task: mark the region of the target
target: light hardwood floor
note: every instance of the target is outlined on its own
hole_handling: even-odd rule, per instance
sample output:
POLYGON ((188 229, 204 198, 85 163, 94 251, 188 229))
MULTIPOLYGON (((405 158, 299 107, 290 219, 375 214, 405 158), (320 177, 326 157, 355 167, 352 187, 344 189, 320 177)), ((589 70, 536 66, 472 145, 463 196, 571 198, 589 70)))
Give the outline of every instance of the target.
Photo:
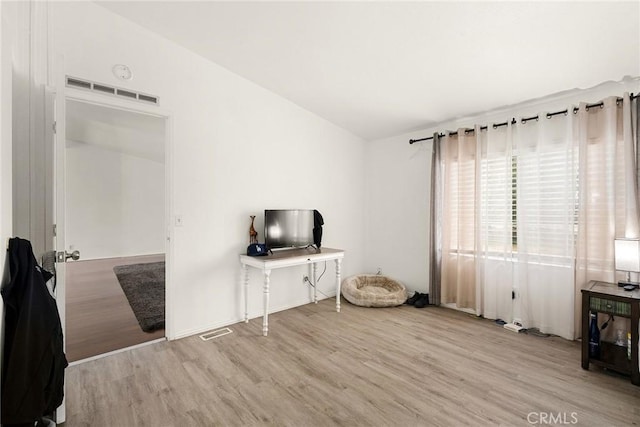
POLYGON ((67 372, 67 426, 241 426, 264 425, 310 426, 344 425, 351 426, 387 426, 532 425, 529 421, 540 425, 541 413, 552 414, 570 423, 575 417, 578 426, 640 425, 640 387, 633 386, 627 378, 595 368, 587 371, 580 367, 580 344, 557 338, 543 338, 506 331, 492 322, 444 308, 417 309, 409 306, 380 309, 356 307, 345 302, 341 313, 336 313, 333 298, 271 315, 269 337, 261 337, 261 317, 231 326, 234 333, 206 342, 194 337, 151 345, 70 367, 67 372))
POLYGON ((164 255, 142 256, 93 260, 81 260, 67 263, 66 286, 66 355, 69 362, 79 360, 164 337, 164 329, 149 333, 143 332, 113 271, 114 266, 140 263, 164 261, 164 255))

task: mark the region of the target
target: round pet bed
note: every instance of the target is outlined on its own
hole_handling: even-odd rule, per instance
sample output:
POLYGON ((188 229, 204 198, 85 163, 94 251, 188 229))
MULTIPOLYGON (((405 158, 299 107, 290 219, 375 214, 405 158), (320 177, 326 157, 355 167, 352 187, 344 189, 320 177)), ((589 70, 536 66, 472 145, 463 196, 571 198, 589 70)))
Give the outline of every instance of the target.
POLYGON ((355 305, 366 307, 389 307, 403 304, 407 298, 407 294, 405 286, 399 282, 382 275, 356 275, 346 278, 341 285, 341 291, 346 300, 355 305))

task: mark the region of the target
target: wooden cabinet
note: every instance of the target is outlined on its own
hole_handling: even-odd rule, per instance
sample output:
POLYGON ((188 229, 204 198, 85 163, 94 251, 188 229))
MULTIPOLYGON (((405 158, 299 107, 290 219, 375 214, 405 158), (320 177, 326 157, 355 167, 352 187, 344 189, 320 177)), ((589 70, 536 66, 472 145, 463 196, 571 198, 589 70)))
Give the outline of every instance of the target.
MULTIPOLYGON (((588 369, 590 363, 631 376, 631 382, 636 385, 640 385, 640 374, 638 360, 638 327, 640 311, 640 290, 626 291, 621 287, 611 283, 592 281, 587 288, 582 290, 582 368, 588 369), (631 355, 629 359, 627 347, 618 346, 611 342, 601 341, 600 346, 600 355, 597 359, 589 357, 589 331, 590 313, 602 313, 620 317, 630 318, 631 346, 631 355)), ((624 341, 628 340, 625 332, 624 341)))

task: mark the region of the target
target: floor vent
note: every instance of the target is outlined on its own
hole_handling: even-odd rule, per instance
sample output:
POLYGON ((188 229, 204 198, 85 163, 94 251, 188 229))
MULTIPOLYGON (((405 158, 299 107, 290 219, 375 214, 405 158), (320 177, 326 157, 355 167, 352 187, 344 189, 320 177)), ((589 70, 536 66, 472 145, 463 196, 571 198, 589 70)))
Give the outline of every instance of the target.
POLYGON ((104 94, 108 94, 120 97, 139 101, 156 105, 159 105, 159 97, 153 95, 145 94, 104 84, 68 76, 66 78, 66 85, 70 87, 88 90, 104 94))
POLYGON ((230 328, 226 327, 228 328, 224 328, 208 332, 199 336, 203 341, 208 341, 225 335, 230 334, 233 332, 230 328))

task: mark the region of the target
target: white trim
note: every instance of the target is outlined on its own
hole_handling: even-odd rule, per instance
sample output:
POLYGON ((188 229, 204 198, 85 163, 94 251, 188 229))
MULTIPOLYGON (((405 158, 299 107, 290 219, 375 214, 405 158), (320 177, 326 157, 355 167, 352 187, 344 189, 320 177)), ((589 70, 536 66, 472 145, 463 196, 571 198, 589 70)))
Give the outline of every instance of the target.
MULTIPOLYGON (((243 317, 220 322, 203 327, 196 328, 180 332, 178 332, 174 338, 175 340, 201 334, 211 330, 218 329, 241 323, 245 323, 243 317)), ((279 312, 310 304, 314 304, 312 300, 299 303, 295 303, 269 310, 269 315, 279 312)), ((249 316, 249 320, 263 317, 262 309, 249 316)), ((330 299, 335 298, 335 288, 332 292, 328 292, 326 298, 319 298, 319 300, 330 299)), ((257 326, 261 328, 262 324, 257 326)))
POLYGON ((88 362, 100 359, 116 354, 147 346, 155 344, 161 342, 167 341, 167 338, 158 338, 158 339, 119 349, 80 360, 69 363, 69 367, 79 365, 88 362))
POLYGON ((174 316, 175 310, 174 285, 173 275, 174 265, 174 234, 173 219, 175 215, 174 200, 174 166, 175 162, 174 143, 174 121, 173 116, 168 110, 160 109, 165 114, 165 222, 166 226, 165 247, 165 337, 169 340, 175 339, 175 323, 174 316))
MULTIPOLYGON (((153 104, 147 104, 132 100, 121 99, 104 94, 91 92, 66 86, 66 75, 63 70, 64 58, 60 58, 58 63, 60 67, 57 71, 58 77, 59 97, 57 122, 58 132, 57 137, 64 139, 66 135, 66 101, 77 101, 119 110, 161 118, 165 120, 165 223, 166 230, 165 241, 165 337, 169 340, 176 339, 174 320, 173 275, 173 253, 174 249, 172 219, 174 215, 174 206, 173 202, 174 196, 174 164, 173 135, 174 125, 172 111, 153 104)), ((64 160, 59 160, 55 167, 64 167, 64 160)), ((61 234, 65 230, 58 230, 61 234)), ((65 299, 63 305, 67 304, 65 299)))
POLYGON ((67 86, 64 84, 65 76, 63 76, 63 80, 62 89, 65 100, 74 100, 88 103, 96 105, 128 111, 140 114, 144 114, 162 118, 169 118, 172 112, 158 105, 142 103, 133 99, 119 98, 106 94, 92 92, 67 86))

